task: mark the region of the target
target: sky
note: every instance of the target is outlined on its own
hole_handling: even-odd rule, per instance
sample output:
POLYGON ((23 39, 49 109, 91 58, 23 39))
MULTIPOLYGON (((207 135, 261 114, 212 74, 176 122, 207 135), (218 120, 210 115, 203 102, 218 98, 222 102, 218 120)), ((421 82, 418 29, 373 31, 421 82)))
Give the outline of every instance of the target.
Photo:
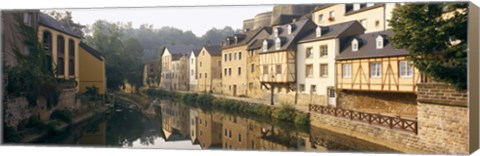
MULTIPOLYGON (((132 22, 133 27, 137 28, 142 24, 151 24, 155 28, 160 28, 166 26, 175 27, 185 31, 190 30, 196 35, 200 37, 207 31, 213 28, 222 29, 226 26, 230 26, 234 29, 242 29, 243 25, 243 20, 253 18, 256 14, 264 12, 271 11, 273 7, 272 5, 252 5, 250 6, 217 6, 181 7, 160 7, 138 8, 128 8, 82 9, 56 10, 57 11, 71 11, 72 13, 73 20, 84 25, 91 25, 97 20, 101 19, 113 22, 132 22)), ((41 10, 44 11, 54 11, 52 10, 41 10)))

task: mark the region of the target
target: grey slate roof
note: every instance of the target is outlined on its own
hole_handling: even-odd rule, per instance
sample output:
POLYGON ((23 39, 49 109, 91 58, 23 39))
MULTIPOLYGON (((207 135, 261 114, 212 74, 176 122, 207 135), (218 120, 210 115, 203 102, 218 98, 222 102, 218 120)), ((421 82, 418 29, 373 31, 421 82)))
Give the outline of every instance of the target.
POLYGON ((103 58, 105 58, 105 55, 103 53, 99 52, 93 48, 82 42, 80 42, 79 46, 84 49, 89 53, 95 57, 100 60, 103 58))
POLYGON ((404 56, 410 54, 404 49, 396 49, 392 47, 392 43, 387 38, 394 33, 390 31, 379 31, 381 32, 376 32, 364 34, 347 38, 345 41, 344 47, 343 45, 340 50, 340 54, 336 57, 336 61, 337 60, 358 59, 365 58, 386 57, 397 56, 404 56), (384 46, 381 50, 376 48, 376 39, 380 34, 384 39, 384 46), (358 51, 353 52, 351 46, 351 41, 356 38, 359 42, 359 46, 358 51))
POLYGON ((303 16, 301 15, 286 15, 284 14, 280 15, 276 20, 272 22, 272 26, 281 25, 285 24, 292 23, 293 19, 298 19, 303 16))
POLYGON ((274 44, 277 37, 276 37, 274 33, 273 33, 269 36, 266 38, 268 43, 268 48, 266 52, 262 52, 260 53, 265 53, 279 51, 284 51, 284 50, 296 48, 296 44, 300 38, 303 38, 307 33, 308 32, 315 29, 316 25, 309 19, 302 19, 292 23, 287 24, 283 25, 279 25, 271 29, 273 30, 276 28, 280 28, 280 32, 279 32, 278 36, 282 41, 280 49, 275 49, 275 45, 274 44), (294 28, 290 35, 289 33, 288 35, 288 25, 292 25, 294 28))
POLYGON ((180 46, 180 45, 178 46, 166 46, 166 50, 167 48, 169 52, 170 52, 172 56, 172 60, 177 60, 181 57, 186 55, 194 49, 194 46, 182 46, 184 45, 180 46))
POLYGON ((226 37, 230 39, 232 43, 228 44, 226 44, 223 48, 223 49, 227 48, 236 47, 236 46, 248 44, 253 38, 265 28, 263 27, 253 30, 249 31, 248 31, 242 34, 236 34, 233 36, 226 37), (238 40, 236 45, 234 42, 234 36, 238 36, 236 37, 240 40, 239 41, 238 40))
POLYGON ((208 53, 213 56, 221 56, 222 46, 218 45, 206 45, 208 46, 204 46, 208 53))
POLYGON ((74 33, 68 29, 63 26, 60 22, 56 20, 52 17, 48 15, 43 13, 39 13, 39 24, 64 33, 78 38, 81 38, 81 36, 77 34, 74 33))
POLYGON ((189 57, 191 54, 194 54, 195 57, 198 57, 199 53, 200 53, 201 49, 193 49, 192 52, 189 53, 189 57), (192 53, 193 52, 193 53, 192 53))
POLYGON ((356 35, 363 34, 365 30, 361 24, 355 20, 354 21, 350 21, 328 26, 320 26, 322 30, 322 34, 320 37, 316 37, 316 30, 314 29, 308 32, 309 33, 298 42, 300 43, 309 42, 333 38, 348 37, 352 35, 356 35))

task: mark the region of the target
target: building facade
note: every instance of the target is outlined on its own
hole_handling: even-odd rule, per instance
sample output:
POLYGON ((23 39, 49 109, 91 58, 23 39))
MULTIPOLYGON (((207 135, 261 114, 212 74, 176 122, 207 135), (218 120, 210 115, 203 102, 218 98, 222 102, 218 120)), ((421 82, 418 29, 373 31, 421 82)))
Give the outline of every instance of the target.
POLYGON ((251 67, 253 62, 248 59, 255 59, 249 55, 248 46, 255 42, 258 35, 264 38, 270 34, 266 30, 264 27, 241 34, 236 34, 232 37, 227 37, 226 42, 222 49, 222 66, 223 70, 222 83, 223 87, 222 88, 224 94, 235 96, 250 96, 249 91, 250 84, 249 79, 252 71, 251 67))
POLYGON ((175 90, 186 90, 188 83, 187 75, 186 70, 186 54, 192 50, 192 48, 187 46, 167 46, 164 50, 161 57, 162 61, 161 68, 161 73, 160 88, 163 89, 172 91, 175 90))
POLYGON ((336 74, 335 67, 335 58, 340 52, 341 41, 345 38, 364 33, 364 28, 356 21, 351 21, 328 26, 319 26, 298 42, 297 49, 297 55, 296 59, 297 65, 297 85, 299 96, 298 103, 305 104, 329 105, 333 106, 336 104, 335 83, 336 74))
POLYGON ((80 47, 79 56, 79 80, 78 84, 80 93, 83 93, 88 90, 87 87, 95 87, 98 89, 98 93, 102 95, 106 93, 107 88, 106 87, 106 81, 105 60, 105 56, 91 47, 86 44, 81 42, 79 46, 80 47))
POLYGON ((159 84, 158 80, 157 80, 160 73, 159 66, 159 60, 154 60, 144 64, 143 71, 144 76, 143 77, 144 86, 151 88, 158 88, 159 84))
POLYGON ((316 24, 321 26, 325 26, 356 20, 366 29, 366 33, 386 30, 389 28, 388 24, 388 20, 391 19, 391 13, 395 6, 395 3, 355 3, 353 4, 332 4, 326 5, 319 7, 313 11, 312 15, 312 19, 316 24))
MULTIPOLYGON (((296 45, 299 39, 304 37, 309 31, 315 29, 316 25, 309 19, 302 19, 289 24, 277 26, 272 28, 272 34, 263 40, 261 51, 259 54, 260 76, 260 82, 262 86, 270 90, 271 96, 274 96, 274 91, 277 91, 275 95, 281 97, 284 95, 288 95, 287 97, 296 96, 295 92, 296 74, 296 59, 297 47, 296 45)), ((296 97, 292 100, 284 101, 284 103, 294 104, 296 101, 296 97)))
POLYGON ((205 46, 201 49, 197 59, 198 85, 197 87, 199 92, 210 93, 210 92, 215 93, 222 93, 222 65, 221 58, 222 60, 221 51, 221 46, 217 45, 211 46, 205 46))
POLYGON ((189 53, 188 58, 190 58, 186 61, 188 61, 187 66, 188 83, 189 83, 187 91, 198 91, 197 85, 198 83, 197 63, 197 59, 199 52, 200 54, 200 49, 194 49, 189 53))

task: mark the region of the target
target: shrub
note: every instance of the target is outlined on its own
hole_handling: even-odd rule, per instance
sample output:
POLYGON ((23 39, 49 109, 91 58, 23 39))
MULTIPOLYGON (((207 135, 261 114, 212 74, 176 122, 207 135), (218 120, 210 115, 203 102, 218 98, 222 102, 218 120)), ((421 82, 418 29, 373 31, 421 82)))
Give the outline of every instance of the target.
POLYGON ((86 91, 82 94, 90 101, 94 101, 98 100, 100 96, 98 92, 98 88, 96 86, 92 86, 90 87, 86 87, 86 91))
POLYGON ((298 125, 306 126, 309 125, 309 119, 307 115, 300 113, 296 113, 294 120, 294 123, 298 125))
POLYGON ((58 110, 53 111, 51 115, 50 116, 51 119, 58 119, 70 124, 72 123, 72 115, 70 111, 66 110, 60 110, 56 109, 58 110))
POLYGON ((295 117, 295 110, 292 106, 286 105, 282 105, 282 107, 273 111, 273 112, 272 116, 277 119, 283 121, 289 122, 293 122, 295 117))
POLYGON ((6 143, 15 143, 20 142, 21 138, 21 136, 13 127, 9 126, 5 126, 3 133, 4 141, 6 143))

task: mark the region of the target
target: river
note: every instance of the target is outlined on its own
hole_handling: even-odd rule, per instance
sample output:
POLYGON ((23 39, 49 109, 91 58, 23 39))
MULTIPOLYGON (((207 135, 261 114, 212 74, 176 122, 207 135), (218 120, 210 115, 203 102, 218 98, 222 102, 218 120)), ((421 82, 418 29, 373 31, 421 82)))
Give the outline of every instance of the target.
POLYGON ((254 150, 287 151, 332 152, 365 152, 386 153, 397 152, 382 146, 315 127, 296 127, 289 123, 276 122, 269 119, 259 118, 233 113, 226 113, 211 111, 203 111, 197 108, 191 108, 179 102, 161 101, 156 107, 157 116, 146 117, 138 108, 117 102, 112 110, 105 115, 83 125, 74 127, 64 140, 52 142, 55 144, 73 146, 106 147, 145 148, 174 149, 211 149, 234 150, 254 150))

